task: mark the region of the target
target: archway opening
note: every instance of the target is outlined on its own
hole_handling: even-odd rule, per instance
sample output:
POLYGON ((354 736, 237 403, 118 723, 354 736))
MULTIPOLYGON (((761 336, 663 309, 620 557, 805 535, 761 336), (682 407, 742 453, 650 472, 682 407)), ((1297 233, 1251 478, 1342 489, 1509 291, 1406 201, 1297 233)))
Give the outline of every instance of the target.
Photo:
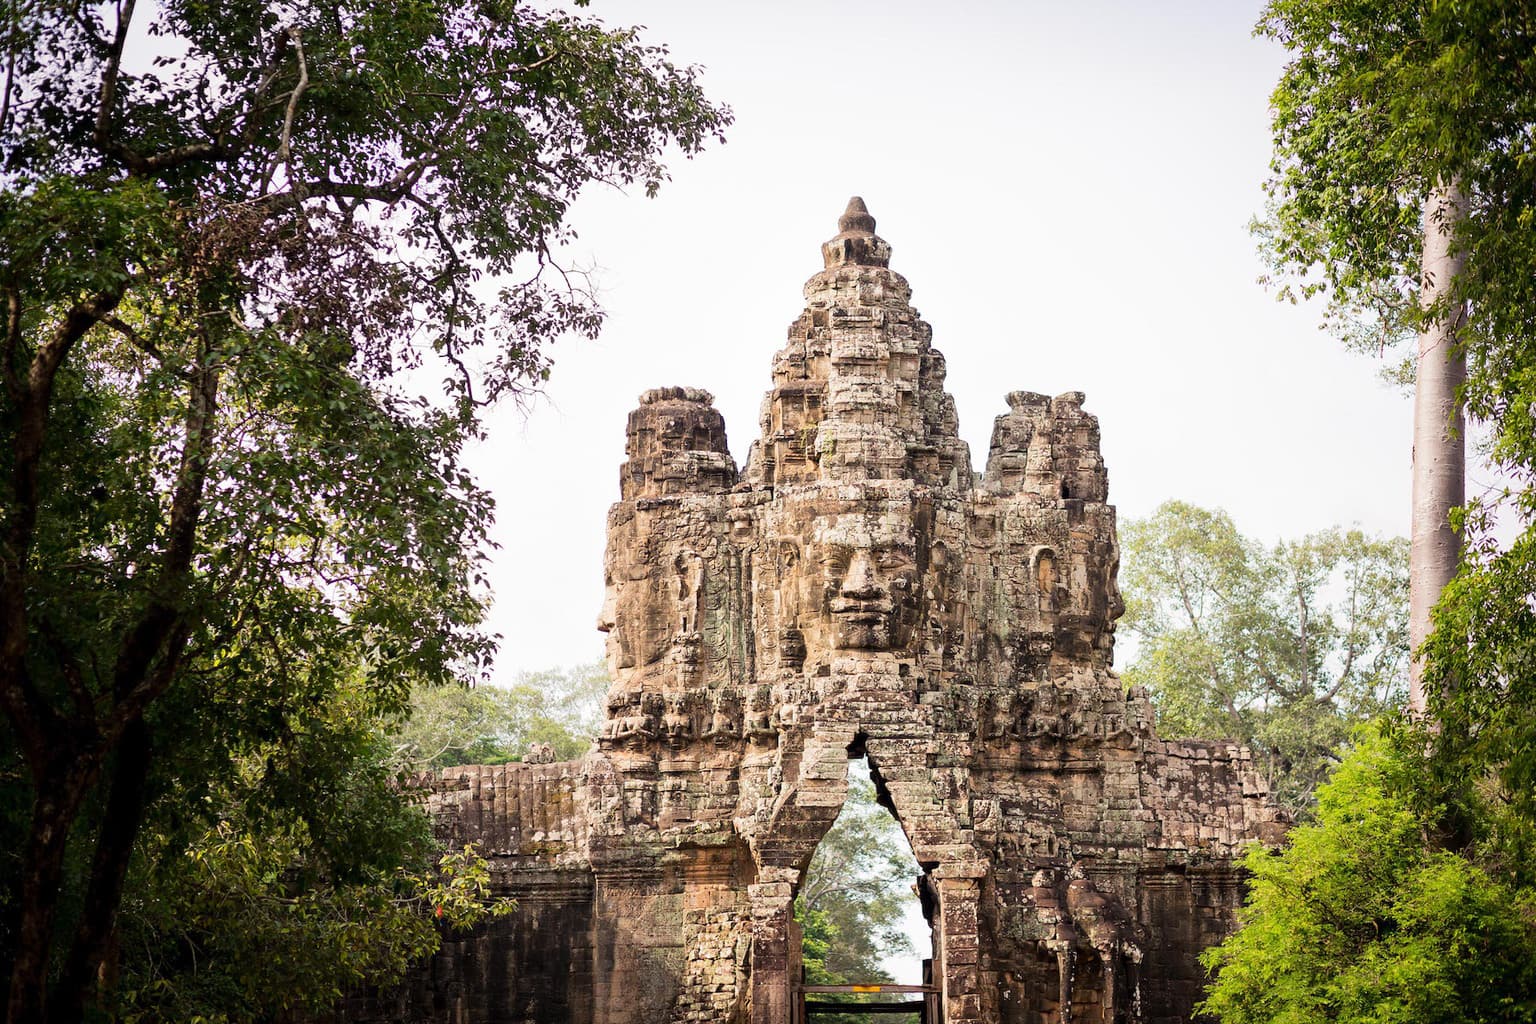
POLYGON ((924 875, 895 816, 878 775, 858 742, 850 751, 847 796, 839 815, 818 846, 803 879, 794 906, 800 932, 803 1002, 810 1024, 921 1024, 923 992, 891 990, 892 985, 916 988, 927 983, 933 952, 932 933, 919 895, 924 875), (873 992, 819 992, 815 989, 842 986, 879 987, 873 992), (895 1012, 895 1003, 907 1006, 906 1012, 895 1012))

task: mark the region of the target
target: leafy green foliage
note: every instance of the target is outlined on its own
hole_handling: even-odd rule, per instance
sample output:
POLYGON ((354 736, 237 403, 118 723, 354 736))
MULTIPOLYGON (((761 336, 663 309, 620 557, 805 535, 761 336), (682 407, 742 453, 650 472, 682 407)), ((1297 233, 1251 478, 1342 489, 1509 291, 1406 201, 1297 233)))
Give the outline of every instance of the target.
POLYGON ((414 692, 408 718, 399 725, 396 740, 402 756, 415 766, 436 768, 464 764, 494 764, 521 760, 531 743, 548 743, 559 760, 573 759, 590 750, 602 721, 603 699, 610 684, 606 665, 600 661, 566 668, 522 673, 510 687, 427 687, 414 692))
POLYGON ((1536 286, 1524 270, 1536 262, 1536 160, 1536 9, 1526 0, 1390 0, 1384 3, 1341 4, 1316 0, 1270 0, 1258 26, 1259 33, 1280 41, 1292 54, 1271 99, 1275 145, 1269 216, 1257 229, 1276 273, 1292 282, 1286 295, 1326 295, 1332 324, 1347 338, 1374 351, 1407 338, 1424 319, 1445 320, 1447 312, 1470 300, 1473 313, 1462 332, 1476 375, 1493 385, 1493 365, 1475 366, 1489 356, 1510 357, 1530 336, 1536 286), (1471 200, 1455 230, 1455 244, 1469 255, 1465 272, 1436 310, 1418 307, 1422 203, 1437 181, 1459 181, 1471 200))
POLYGON ((422 814, 402 815, 400 789, 388 786, 370 793, 372 808, 351 808, 354 826, 378 825, 398 832, 403 824, 413 825, 409 849, 401 851, 359 833, 348 836, 350 849, 329 850, 298 815, 251 814, 245 806, 191 842, 163 843, 158 835, 145 837, 155 866, 142 869, 123 908, 123 976, 115 1011, 125 1019, 197 1019, 250 1023, 328 1011, 346 990, 363 983, 387 984, 400 978, 414 961, 436 950, 441 933, 513 911, 515 904, 491 898, 488 866, 472 848, 440 855, 432 868, 400 870, 402 851, 408 864, 428 860, 432 847, 422 814), (367 854, 360 864, 348 855, 367 854))
MULTIPOLYGON (((253 1022, 313 1014, 330 1008, 340 993, 361 983, 383 984, 402 975, 408 964, 435 949, 443 932, 512 911, 512 903, 491 898, 486 865, 472 849, 443 854, 436 846, 424 808, 411 800, 386 731, 389 703, 359 675, 329 694, 315 695, 286 716, 284 733, 256 743, 248 730, 240 748, 214 756, 215 746, 186 744, 166 751, 148 778, 155 791, 136 842, 118 920, 117 991, 103 994, 103 1008, 124 1019, 253 1022)), ((152 711, 160 734, 218 720, 218 708, 184 709, 169 697, 152 711)))
POLYGON ((488 866, 472 849, 443 855, 432 871, 346 882, 311 877, 306 838, 286 833, 253 833, 226 822, 183 851, 184 862, 130 897, 124 909, 124 941, 133 944, 133 956, 126 958, 117 1013, 125 1020, 263 1021, 328 1011, 348 988, 366 981, 379 984, 399 979, 413 962, 436 950, 441 932, 497 914, 511 912, 515 905, 490 901, 488 866))
POLYGON ((1324 1020, 1348 1024, 1536 1021, 1536 890, 1513 883, 1469 857, 1425 844, 1436 813, 1423 805, 1427 769, 1422 757, 1409 753, 1411 740, 1394 745, 1376 735, 1357 746, 1319 794, 1316 822, 1295 829, 1283 854, 1254 847, 1244 861, 1253 878, 1240 932, 1202 957, 1208 968, 1219 972, 1201 1009, 1228 1024, 1272 1024, 1324 1020))
MULTIPOLYGON (((1271 0, 1257 30, 1289 48, 1292 56, 1272 98, 1275 146, 1269 215, 1256 228, 1284 296, 1326 296, 1329 324, 1356 347, 1378 353, 1406 339, 1425 322, 1445 322, 1456 312, 1456 339, 1466 354, 1468 378, 1462 392, 1468 415, 1492 427, 1487 454, 1508 476, 1525 481, 1536 460, 1536 278, 1528 272, 1536 257, 1536 5, 1528 0, 1391 0, 1387 3, 1341 4, 1312 0, 1271 0), (1426 196, 1438 182, 1456 182, 1466 198, 1453 232, 1453 246, 1466 256, 1464 269, 1432 306, 1422 308, 1419 258, 1423 232, 1419 211, 1426 196)), ((1524 525, 1536 520, 1536 506, 1523 486, 1491 499, 1524 525)), ((1388 372, 1399 381, 1412 375, 1412 358, 1388 372)))
POLYGON ((1279 0, 1270 4, 1259 29, 1284 43, 1294 54, 1275 95, 1277 217, 1273 219, 1275 265, 1291 274, 1313 273, 1313 286, 1326 285, 1337 313, 1374 308, 1381 323, 1413 328, 1417 280, 1410 209, 1436 181, 1456 181, 1468 198, 1453 237, 1467 264, 1445 300, 1466 312, 1455 336, 1467 356, 1468 378, 1462 393, 1469 414, 1491 428, 1487 455, 1512 483, 1504 492, 1475 501, 1456 519, 1468 536, 1461 574, 1444 590, 1424 653, 1429 716, 1441 724, 1432 741, 1433 792, 1445 807, 1436 825, 1457 850, 1482 852, 1505 878, 1528 886, 1535 872, 1536 729, 1530 679, 1536 654, 1530 596, 1536 589, 1536 497, 1530 482, 1536 459, 1536 280, 1530 272, 1536 256, 1536 6, 1525 0, 1403 0, 1371 5, 1279 0), (1521 532, 1514 544, 1500 548, 1490 528, 1498 517, 1521 532))
MULTIPOLYGON (((286 719, 286 734, 214 757, 212 745, 186 744, 166 750, 147 780, 152 791, 128 871, 112 963, 118 984, 99 998, 101 1012, 120 1019, 250 1022, 290 1018, 328 1010, 339 993, 362 983, 383 984, 400 975, 409 963, 435 948, 441 934, 514 909, 511 902, 490 897, 486 865, 472 849, 443 854, 432 839, 429 819, 410 795, 386 727, 391 719, 376 692, 358 675, 351 684, 295 709, 286 719)), ((157 730, 172 732, 218 722, 218 707, 182 708, 169 698, 153 709, 157 730)), ((25 829, 27 816, 14 799, 24 792, 19 773, 8 773, 0 783, 6 839, 25 829)), ((89 851, 77 847, 65 882, 66 920, 81 913, 89 851)), ((7 844, 4 876, 16 877, 19 850, 7 844)))
POLYGON ((1317 822, 1297 830, 1282 855, 1250 854, 1255 880, 1243 930, 1207 957, 1221 971, 1204 1008, 1228 1024, 1264 1021, 1531 1021, 1536 1017, 1536 828, 1532 791, 1536 728, 1531 710, 1533 541, 1536 506, 1529 483, 1536 452, 1530 409, 1536 383, 1532 336, 1536 122, 1536 9, 1526 2, 1407 0, 1368 4, 1272 0, 1259 27, 1293 52, 1274 99, 1276 148, 1271 217, 1262 227, 1274 266, 1310 294, 1327 293, 1333 325, 1372 347, 1391 345, 1421 325, 1461 314, 1454 337, 1467 356, 1466 410, 1493 428, 1490 456, 1521 485, 1456 516, 1472 538, 1459 575, 1442 594, 1423 653, 1429 729, 1408 726, 1356 749, 1321 796, 1317 822), (1418 207, 1432 188, 1453 181, 1468 199, 1454 227, 1453 245, 1466 256, 1465 268, 1432 308, 1420 309, 1418 207), (1497 505, 1525 530, 1513 546, 1501 551, 1488 530, 1497 505))
POLYGON ((1451 829, 1463 840, 1490 844, 1504 874, 1528 886, 1536 886, 1536 615, 1531 602, 1536 590, 1536 529, 1528 527, 1512 544, 1502 550, 1486 538, 1468 553, 1460 575, 1448 586, 1434 613, 1435 627, 1426 644, 1429 717, 1440 725, 1432 745, 1437 791, 1445 794, 1451 829))
POLYGON ((1138 640, 1135 661, 1122 673, 1128 683, 1149 688, 1163 735, 1237 739, 1251 746, 1267 772, 1274 797, 1294 814, 1304 814, 1355 726, 1400 704, 1406 679, 1407 542, 1370 538, 1358 530, 1328 530, 1267 548, 1241 535, 1226 514, 1170 500, 1145 520, 1127 522, 1121 530, 1122 562, 1121 583, 1127 602, 1121 627, 1138 640))
POLYGON ((459 684, 483 674, 493 645, 480 627, 490 503, 461 462, 486 402, 538 385, 548 374, 547 344, 562 333, 594 334, 602 317, 582 279, 554 263, 570 202, 588 182, 658 187, 668 147, 692 154, 731 120, 703 97, 696 75, 635 35, 545 7, 506 2, 210 4, 171 0, 136 6, 65 3, 8 11, 0 111, 0 305, 6 310, 0 356, 0 705, 6 714, 0 761, 6 874, 0 878, 0 961, 11 964, 7 1020, 77 1020, 103 972, 128 874, 200 849, 237 876, 250 864, 324 863, 317 884, 339 901, 349 885, 397 887, 423 851, 393 838, 408 822, 385 814, 326 768, 384 764, 365 738, 423 687, 459 684), (376 840, 392 853, 394 875, 361 847, 376 840), (124 52, 147 29, 161 57, 124 52))

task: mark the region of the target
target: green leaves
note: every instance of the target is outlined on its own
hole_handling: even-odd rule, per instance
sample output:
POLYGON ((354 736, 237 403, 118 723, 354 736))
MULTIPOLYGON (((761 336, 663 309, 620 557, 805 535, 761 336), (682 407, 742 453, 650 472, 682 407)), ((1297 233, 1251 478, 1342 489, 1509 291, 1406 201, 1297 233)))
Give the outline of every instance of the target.
MULTIPOLYGON (((27 770, 0 775, 5 805, 53 816, 6 820, 8 846, 46 858, 0 879, 0 902, 26 922, 0 938, 0 961, 15 962, 13 1017, 43 1018, 51 948, 71 958, 61 1018, 88 1004, 117 908, 111 899, 60 919, 58 882, 21 886, 17 878, 57 879, 65 858, 119 878, 131 851, 164 867, 197 850, 220 871, 167 889, 198 922, 202 976, 222 978, 208 996, 228 1017, 260 1017, 241 963, 209 963, 248 952, 224 934, 225 897, 292 885, 299 919, 340 913, 346 928, 305 930, 274 911, 265 939, 296 951, 276 989, 310 993, 327 983, 303 961, 305 943, 336 952, 343 975, 390 969, 401 952, 350 960, 344 951, 402 865, 422 853, 376 783, 392 752, 375 747, 378 722, 403 711, 414 693, 483 677, 495 641, 481 630, 491 501, 461 464, 486 404, 547 380, 554 339, 596 333, 603 316, 586 281, 556 264, 570 202, 589 183, 658 185, 667 149, 692 154, 729 124, 730 112, 705 100, 697 76, 630 31, 519 3, 440 0, 376 3, 224 4, 171 0, 153 5, 45 5, 8 21, 15 66, 0 124, 0 305, 6 312, 0 440, 0 703, 27 770), (134 761, 147 799, 92 862, 121 735, 141 727, 153 733, 152 757, 134 761), (147 30, 161 56, 146 61, 122 48, 147 30), (329 765, 349 765, 357 776, 319 787, 329 765), (74 835, 78 850, 26 840, 74 835)), ((156 976, 151 963, 139 992, 174 1001, 180 968, 156 976)), ((198 1017, 195 1000, 166 1016, 198 1017)))
POLYGON ((1170 500, 1146 520, 1127 522, 1121 530, 1122 558, 1121 584, 1128 608, 1121 627, 1137 640, 1135 660, 1124 671, 1126 682, 1150 689, 1162 735, 1239 740, 1251 746, 1269 778, 1274 797, 1295 815, 1308 812, 1313 791, 1332 767, 1353 726, 1396 706, 1401 699, 1406 664, 1407 542, 1370 538, 1358 531, 1329 530, 1267 548, 1241 535, 1226 514, 1170 500))
POLYGON ((487 865, 472 849, 443 853, 435 846, 426 812, 412 799, 384 733, 385 716, 378 696, 359 673, 348 684, 283 700, 288 706, 260 741, 255 721, 230 722, 239 710, 223 705, 215 693, 174 694, 156 708, 156 728, 162 738, 200 727, 205 741, 164 750, 156 780, 156 799, 137 847, 121 919, 125 954, 115 1010, 126 1019, 192 1019, 250 1022, 329 1012, 343 992, 365 984, 388 984, 436 946, 442 934, 512 910, 511 902, 491 898, 487 865), (209 755, 219 739, 234 745, 222 758, 209 755))
POLYGON ((103 176, 85 179, 47 178, 28 190, 0 190, 0 280, 35 294, 47 304, 68 304, 105 290, 124 288, 133 276, 159 270, 173 244, 172 211, 159 191, 140 181, 112 181, 103 176))
POLYGON ((463 764, 494 764, 523 759, 531 743, 550 743, 557 760, 577 759, 591 748, 602 720, 604 699, 610 682, 605 663, 599 662, 521 675, 509 688, 486 685, 469 688, 453 685, 420 687, 413 693, 409 712, 398 725, 393 738, 400 756, 415 769, 437 768, 463 764))
POLYGON ((1243 930, 1206 958, 1220 973, 1203 1008, 1226 1023, 1294 1021, 1387 1022, 1536 1020, 1536 770, 1533 695, 1533 500, 1529 482, 1536 452, 1531 416, 1536 239, 1536 88, 1536 7, 1522 0, 1394 0, 1384 3, 1272 0, 1259 27, 1293 54, 1273 98, 1276 151, 1269 218, 1258 229, 1274 270, 1309 294, 1327 294, 1330 325, 1359 347, 1384 348, 1429 325, 1444 325, 1467 358, 1468 379, 1460 394, 1468 413, 1494 428, 1488 454, 1519 483, 1503 496, 1452 514, 1470 541, 1460 575, 1443 591, 1423 653, 1430 730, 1402 728, 1391 745, 1377 738, 1357 747, 1320 795, 1316 822, 1293 832, 1290 847, 1276 858, 1255 851, 1247 862, 1255 877, 1243 930), (1420 241, 1446 226, 1466 265, 1452 282, 1420 280, 1420 241), (1451 184, 1466 198, 1453 225, 1421 223, 1416 213, 1432 189, 1451 184), (1498 508, 1526 532, 1503 551, 1488 529, 1498 508), (1421 304, 1432 284, 1443 287, 1433 305, 1421 304))
MULTIPOLYGON (((1503 836, 1512 846, 1507 867, 1529 883, 1536 882, 1536 847, 1531 840, 1536 827, 1536 614, 1530 599, 1536 591, 1536 532, 1526 517, 1524 531, 1505 550, 1488 543, 1470 553, 1460 575, 1447 588, 1435 612, 1435 627, 1426 645, 1429 712, 1442 726, 1436 742, 1437 765, 1463 799, 1475 807, 1485 800, 1508 808, 1514 820, 1501 821, 1503 836)), ((1532 495, 1525 494, 1521 504, 1528 507, 1532 495)))
POLYGON ((1201 958, 1217 977, 1200 1009, 1227 1024, 1283 1024, 1328 1020, 1346 1024, 1525 1021, 1536 1019, 1536 891, 1517 887, 1464 856, 1426 846, 1423 836, 1434 819, 1418 802, 1427 782, 1421 757, 1410 752, 1414 737, 1396 747, 1379 736, 1369 736, 1352 751, 1329 783, 1319 789, 1316 821, 1293 830, 1288 846, 1281 854, 1254 847, 1244 861, 1253 878, 1240 932, 1201 958))
MULTIPOLYGON (((1270 101, 1275 142, 1270 207, 1256 230, 1276 281, 1328 300, 1327 324, 1354 346, 1376 353, 1470 302, 1473 311, 1460 336, 1474 365, 1483 351, 1508 359, 1531 339, 1533 233, 1530 227, 1536 195, 1536 9, 1529 2, 1408 0, 1341 4, 1304 0, 1273 0, 1265 10, 1256 31, 1282 43, 1292 55, 1270 101), (1419 260, 1424 227, 1420 214, 1425 198, 1438 180, 1461 182, 1470 202, 1455 230, 1455 246, 1467 254, 1467 267, 1455 287, 1432 308, 1420 308, 1419 260)), ((1474 370, 1467 394, 1474 414, 1498 387, 1498 374, 1474 370)))

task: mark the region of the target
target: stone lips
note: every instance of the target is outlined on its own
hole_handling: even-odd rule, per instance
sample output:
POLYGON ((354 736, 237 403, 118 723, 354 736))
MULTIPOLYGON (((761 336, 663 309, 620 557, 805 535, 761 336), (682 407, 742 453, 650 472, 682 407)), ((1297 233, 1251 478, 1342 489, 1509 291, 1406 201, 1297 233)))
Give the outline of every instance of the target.
POLYGON ((519 913, 446 950, 394 1008, 416 1020, 683 1021, 788 1022, 799 949, 790 907, 803 871, 844 800, 849 754, 867 754, 880 798, 897 816, 918 860, 946 1021, 1186 1021, 1204 978, 1196 954, 1231 931, 1242 888, 1234 857, 1245 841, 1276 841, 1285 827, 1246 751, 1228 744, 1164 742, 1154 734, 1147 695, 1126 689, 1109 669, 1121 600, 1115 584, 1118 551, 1096 418, 1083 410, 1084 395, 1013 392, 995 425, 985 473, 974 474, 938 353, 862 200, 852 200, 805 291, 808 305, 772 362, 773 380, 746 467, 738 472, 709 393, 685 387, 649 390, 629 420, 620 500, 609 513, 604 613, 612 686, 599 747, 580 762, 447 770, 429 797, 442 834, 455 844, 474 840, 493 863, 499 889, 524 901, 519 913))

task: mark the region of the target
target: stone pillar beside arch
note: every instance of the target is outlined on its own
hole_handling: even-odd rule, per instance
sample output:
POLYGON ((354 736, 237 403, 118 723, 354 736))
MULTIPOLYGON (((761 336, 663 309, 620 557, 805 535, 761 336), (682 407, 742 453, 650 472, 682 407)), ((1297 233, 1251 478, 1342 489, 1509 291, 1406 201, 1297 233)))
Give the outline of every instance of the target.
MULTIPOLYGON (((963 771, 942 769, 941 742, 938 737, 868 737, 853 719, 822 722, 786 736, 782 750, 799 750, 771 798, 772 814, 753 829, 751 842, 758 881, 748 889, 752 912, 751 1001, 753 1024, 790 1024, 791 1001, 799 970, 799 931, 793 920, 793 902, 814 854, 840 812, 846 797, 849 760, 867 755, 878 795, 906 836, 926 888, 937 898, 930 921, 934 933, 933 978, 941 988, 945 1024, 977 1024, 984 1020, 980 989, 978 921, 981 879, 986 875, 986 864, 968 840, 971 834, 963 809, 968 806, 963 771)), ((882 717, 879 707, 864 707, 864 720, 878 722, 882 717)), ((839 719, 837 701, 826 708, 828 718, 839 719)))
POLYGON ((846 798, 848 750, 855 736, 851 728, 814 729, 804 727, 788 730, 781 738, 780 753, 784 774, 775 780, 771 773, 751 780, 774 786, 770 792, 753 793, 750 780, 743 778, 742 808, 768 807, 766 816, 738 818, 738 828, 744 828, 756 869, 756 881, 747 887, 751 915, 750 988, 751 1021, 790 1024, 793 988, 800 971, 800 931, 793 917, 793 902, 815 850, 835 820, 846 798))
POLYGON ((989 872, 986 857, 975 845, 971 824, 968 771, 953 764, 953 751, 963 748, 966 736, 941 734, 930 725, 925 728, 904 727, 908 735, 880 736, 878 726, 864 742, 877 790, 903 831, 922 872, 925 889, 935 898, 929 921, 933 936, 933 981, 941 987, 944 1024, 970 1024, 984 1020, 980 966, 980 904, 982 883, 989 872))
POLYGON ((751 1021, 790 1023, 793 981, 792 968, 797 971, 800 961, 798 948, 799 930, 792 917, 796 886, 786 880, 755 883, 747 888, 752 911, 750 967, 750 989, 751 1021))
POLYGON ((943 1024, 981 1024, 985 1019, 981 984, 979 918, 980 884, 986 868, 978 862, 973 860, 941 865, 930 872, 938 900, 935 928, 933 979, 942 987, 943 1024))

